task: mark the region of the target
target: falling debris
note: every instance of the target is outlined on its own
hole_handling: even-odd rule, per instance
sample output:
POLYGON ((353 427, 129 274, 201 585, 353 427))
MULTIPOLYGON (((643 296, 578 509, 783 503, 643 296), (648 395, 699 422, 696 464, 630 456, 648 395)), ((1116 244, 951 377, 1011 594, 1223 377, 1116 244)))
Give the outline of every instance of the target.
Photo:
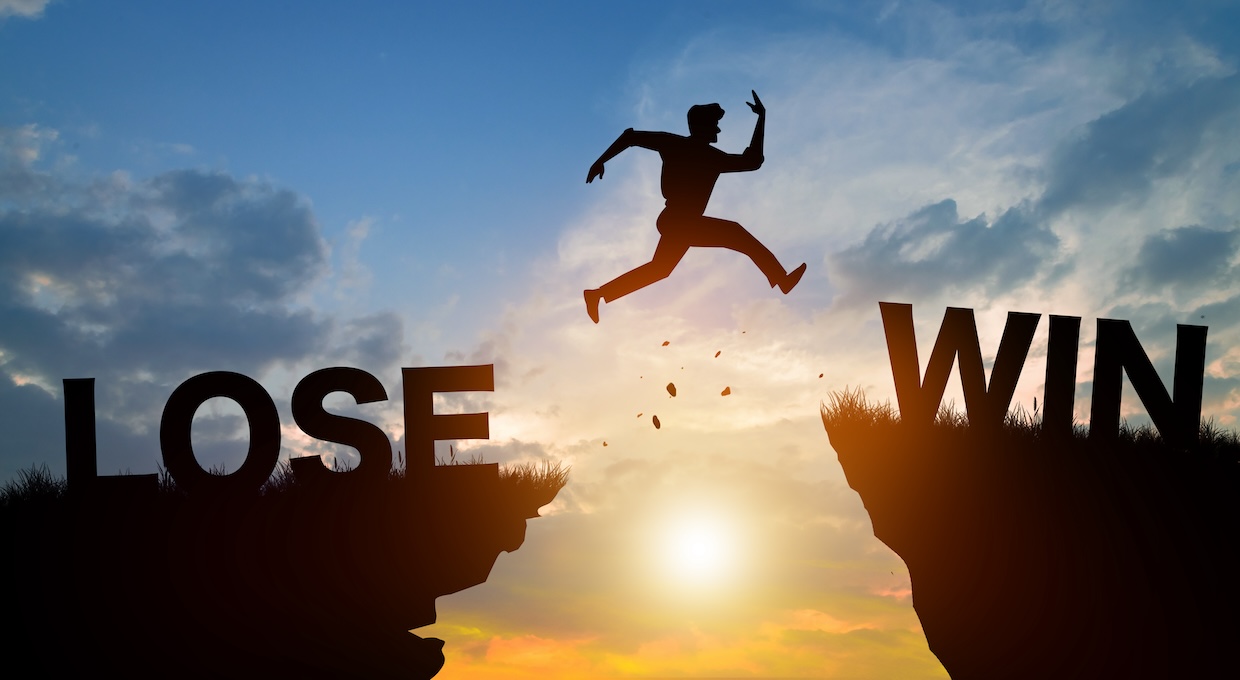
POLYGON ((730 386, 725 386, 721 393, 721 396, 727 396, 731 394, 730 386))
POLYGON ((605 441, 603 441, 602 445, 603 447, 607 447, 608 445, 609 444, 605 441))
POLYGON ((664 341, 662 344, 662 346, 666 347, 667 346, 670 344, 670 341, 664 341))
POLYGON ((641 418, 643 415, 643 413, 639 412, 636 417, 639 418, 641 418))
POLYGON ((661 428, 661 424, 657 415, 653 415, 652 420, 653 424, 656 429, 660 429, 661 428))
POLYGON ((721 350, 715 353, 714 357, 717 358, 721 355, 721 350))
POLYGON ((823 378, 824 373, 820 373, 818 377, 821 378, 823 378))
POLYGON ((669 382, 666 388, 668 392, 671 397, 675 397, 677 392, 674 383, 669 382))

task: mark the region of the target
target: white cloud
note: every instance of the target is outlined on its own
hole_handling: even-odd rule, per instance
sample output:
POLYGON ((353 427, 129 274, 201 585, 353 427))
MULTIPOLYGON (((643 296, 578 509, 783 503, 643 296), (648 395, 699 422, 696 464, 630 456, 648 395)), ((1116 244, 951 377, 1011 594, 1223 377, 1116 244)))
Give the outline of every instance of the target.
POLYGON ((51 0, 0 0, 0 20, 13 16, 31 19, 36 19, 42 16, 44 10, 51 0))
MULTIPOLYGON (((96 377, 100 469, 107 474, 121 468, 150 473, 158 460, 157 430, 163 403, 176 385, 198 372, 235 370, 267 382, 276 399, 286 401, 292 382, 333 360, 384 372, 380 380, 397 380, 404 352, 402 322, 391 312, 327 317, 304 304, 308 291, 331 282, 324 237, 308 202, 293 191, 219 172, 179 169, 141 180, 120 172, 79 181, 60 176, 54 154, 57 131, 30 125, 0 131, 0 374, 0 401, 22 403, 4 411, 10 438, 28 445, 5 449, 0 468, 4 478, 37 461, 63 466, 63 407, 57 402, 62 378, 96 377)), ((223 418, 196 442, 208 460, 236 467, 245 450, 240 420, 223 418)), ((365 231, 355 226, 353 233, 359 242, 365 231)))
MULTIPOLYGON (((865 42, 810 28, 788 35, 709 34, 638 69, 629 109, 634 127, 683 131, 686 107, 717 100, 727 109, 720 148, 737 152, 748 143, 753 117, 743 103, 756 88, 771 111, 763 170, 721 179, 708 214, 739 220, 788 264, 808 260, 810 273, 790 297, 770 290, 746 258, 726 251, 693 251, 669 279, 603 308, 601 325, 589 323, 580 293, 651 257, 659 208, 657 156, 635 148, 609 164, 606 178, 588 187, 596 201, 564 228, 556 250, 532 265, 530 291, 503 291, 513 302, 471 349, 447 356, 447 363, 496 363, 497 391, 476 400, 491 412, 493 441, 457 445, 496 461, 561 460, 575 468, 551 519, 533 521, 526 547, 503 559, 487 587, 460 596, 499 614, 524 607, 522 624, 537 635, 560 636, 570 626, 602 625, 573 608, 617 587, 609 557, 624 557, 621 530, 688 484, 740 492, 736 503, 789 541, 776 560, 785 596, 839 603, 823 584, 823 563, 848 557, 858 562, 828 568, 866 593, 889 589, 891 556, 871 538, 864 509, 844 483, 818 419, 818 404, 833 390, 862 387, 873 400, 893 396, 877 302, 890 294, 913 304, 925 358, 945 305, 976 307, 984 355, 994 355, 1007 310, 1083 315, 1082 380, 1088 380, 1092 317, 1121 314, 1133 319, 1148 350, 1162 362, 1177 321, 1211 324, 1207 413, 1234 420, 1240 409, 1232 347, 1240 343, 1240 290, 1234 280, 1234 240, 1215 247, 1213 256, 1177 269, 1164 248, 1234 233, 1240 213, 1240 141, 1229 61, 1182 32, 1116 44, 1075 26, 1099 19, 1072 3, 1034 3, 1017 12, 961 17, 923 3, 890 3, 879 18, 894 44, 865 42), (531 614, 529 592, 562 594, 531 614), (1041 40, 1019 41, 1023 28, 1047 30, 1041 40), (1125 272, 1141 280, 1140 291, 1122 286, 1125 272), (1188 291, 1174 284, 1186 276, 1200 284, 1188 291)), ((90 219, 83 234, 97 233, 101 222, 72 200, 104 214, 138 216, 138 285, 118 290, 114 279, 134 264, 118 256, 91 270, 110 246, 61 250, 90 276, 21 278, 22 312, 35 323, 52 323, 66 305, 106 310, 133 295, 194 297, 195 291, 219 291, 226 302, 248 301, 283 323, 270 325, 270 333, 321 334, 310 346, 262 351, 254 323, 245 325, 243 352, 226 343, 217 318, 159 328, 170 335, 156 348, 139 342, 125 360, 141 367, 182 346, 230 353, 286 383, 270 390, 286 396, 299 376, 327 364, 364 365, 387 385, 393 400, 370 412, 401 443, 398 367, 426 363, 405 348, 433 343, 457 317, 454 298, 414 322, 393 312, 328 319, 301 306, 294 292, 327 281, 312 215, 292 192, 211 172, 173 173, 149 180, 105 176, 71 194, 53 192, 57 176, 29 169, 55 140, 55 132, 30 126, 7 137, 17 162, 0 201, 25 201, 36 209, 63 202, 90 219), (227 229, 244 223, 221 218, 190 229, 186 216, 215 216, 211 185, 238 205, 292 216, 282 237, 268 240, 227 229), (182 256, 197 283, 156 288, 152 270, 182 256), (237 278, 214 280, 205 265, 233 262, 239 256, 237 278)), ((800 602, 752 619, 803 630, 858 627, 865 618, 800 602), (825 613, 811 625, 786 613, 809 609, 825 613)), ((368 280, 361 248, 376 222, 364 217, 349 224, 333 284, 359 285, 368 280)), ((42 405, 20 417, 55 425, 58 406, 37 385, 0 382, 0 403, 42 405)), ((24 364, 40 347, 10 348, 17 331, 7 330, 0 347, 10 375, 65 375, 51 360, 24 364)), ((1026 405, 1039 394, 1045 320, 1015 400, 1026 405)), ((109 328, 93 313, 39 336, 71 335, 78 348, 109 328)), ((658 632, 638 629, 637 613, 613 624, 628 644, 657 646, 658 632)), ((157 405, 169 386, 129 380, 121 387, 132 401, 157 405)), ((159 366, 168 382, 193 371, 182 356, 159 366)), ((730 631, 719 639, 745 643, 745 632, 730 631)), ((202 368, 222 368, 218 354, 202 368)))
POLYGON ((372 284, 373 274, 360 257, 362 245, 376 224, 375 218, 366 216, 349 222, 345 230, 345 239, 339 250, 339 279, 340 285, 336 295, 341 296, 345 290, 365 290, 372 284))
MULTIPOLYGON (((1183 36, 1128 52, 1067 29, 1062 39, 1032 46, 962 25, 941 27, 925 52, 903 56, 825 35, 738 41, 732 34, 703 37, 667 61, 647 64, 633 96, 634 127, 680 131, 687 105, 719 100, 727 111, 721 148, 738 152, 748 141, 752 118, 741 102, 750 87, 759 90, 770 112, 765 166, 759 172, 722 178, 707 214, 739 220, 786 261, 809 260, 811 273, 790 297, 767 290, 751 263, 732 252, 692 252, 668 279, 602 308, 598 327, 587 320, 580 293, 649 258, 656 238, 658 158, 638 148, 611 162, 594 204, 565 228, 555 256, 538 263, 535 289, 506 314, 504 347, 512 382, 494 394, 493 433, 513 432, 523 451, 573 464, 573 478, 558 504, 555 529, 539 536, 534 522, 521 569, 497 572, 491 583, 505 595, 546 582, 583 593, 617 587, 604 556, 622 536, 605 529, 638 523, 657 488, 684 489, 694 481, 744 494, 767 480, 801 512, 828 502, 846 532, 804 539, 836 557, 867 544, 867 517, 843 482, 817 418, 817 405, 833 390, 861 386, 872 400, 892 398, 890 370, 876 302, 889 296, 914 304, 922 357, 928 356, 945 305, 976 307, 983 354, 993 358, 1008 310, 1083 316, 1079 381, 1088 382, 1094 317, 1130 318, 1156 365, 1166 369, 1177 324, 1206 316, 1212 332, 1206 415, 1235 423, 1240 391, 1224 353, 1240 332, 1240 285, 1224 273, 1237 265, 1230 239, 1240 214, 1232 79, 1206 47, 1183 36), (580 575, 544 572, 553 559, 604 574, 584 585, 580 575), (1124 290, 1125 271, 1158 281, 1159 289, 1124 290), (1212 239, 1226 241, 1196 262, 1180 262, 1212 239), (794 481, 820 483, 813 500, 799 497, 794 481), (1170 66, 1152 75, 1136 65, 1170 58, 1170 66), (1184 246, 1180 258, 1162 250, 1163 245, 1184 246), (615 508, 627 508, 623 521, 608 519, 615 508), (1144 79, 1115 86, 1132 72, 1144 79), (679 389, 674 399, 663 388, 670 381, 679 389), (1197 281, 1189 292, 1174 281, 1197 281)), ((1043 321, 1013 403, 1029 409, 1041 389, 1047 322, 1043 321)), ((807 601, 823 594, 823 567, 788 575, 787 589, 807 601)), ((522 620, 528 631, 545 636, 596 629, 562 624, 574 614, 559 610, 545 621, 522 620)), ((485 616, 470 594, 444 620, 485 616)), ((753 507, 754 522, 772 521, 780 504, 770 499, 753 507)), ((805 558, 794 541, 783 545, 781 559, 805 558)), ((1042 17, 1006 16, 1007 26, 1042 17)), ((962 403, 954 379, 946 398, 962 403)), ((624 632, 654 646, 642 630, 624 632)), ((886 21, 908 21, 896 8, 886 21)), ((489 450, 504 460, 503 444, 489 450)))

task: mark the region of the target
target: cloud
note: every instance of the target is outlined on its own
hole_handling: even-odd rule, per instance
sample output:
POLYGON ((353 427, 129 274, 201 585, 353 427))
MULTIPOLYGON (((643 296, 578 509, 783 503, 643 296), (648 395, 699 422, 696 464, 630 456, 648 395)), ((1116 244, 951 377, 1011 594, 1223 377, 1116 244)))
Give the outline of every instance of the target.
MULTIPOLYGON (((258 377, 275 365, 288 365, 322 350, 333 327, 299 302, 327 272, 325 244, 308 202, 290 190, 217 172, 178 169, 138 182, 120 174, 73 183, 39 168, 58 135, 44 128, 27 126, 0 132, 0 305, 0 381, 57 396, 62 377, 95 377, 101 430, 119 423, 136 435, 156 427, 163 400, 174 386, 197 372, 227 369, 258 377)), ((360 320, 359 335, 369 340, 359 351, 390 357, 394 352, 378 332, 399 338, 377 318, 360 320)), ((146 450, 122 453, 117 465, 148 469, 157 454, 147 442, 146 450)), ((41 430, 22 433, 37 448, 40 437, 53 441, 45 416, 17 425, 41 430)), ((40 452, 53 461, 64 458, 49 445, 40 452)))
POLYGON ((64 444, 64 420, 63 407, 54 397, 32 383, 16 384, 11 378, 7 380, 0 380, 0 411, 6 422, 20 424, 20 427, 7 427, 4 444, 5 455, 0 461, 0 474, 6 479, 11 478, 16 470, 46 463, 54 452, 63 458, 64 444))
POLYGON ((361 244, 366 240, 375 224, 376 220, 370 216, 350 221, 345 232, 345 239, 340 250, 340 288, 345 289, 367 289, 373 281, 373 274, 360 258, 361 244))
POLYGON ((1192 160, 1235 131, 1240 110, 1240 74, 1223 77, 1206 77, 1168 91, 1145 93, 1086 125, 1074 139, 1062 145, 1053 156, 1047 170, 1049 182, 1041 201, 1042 208, 1051 214, 1074 207, 1103 208, 1125 201, 1139 201, 1149 194, 1153 182, 1189 171, 1192 160))
MULTIPOLYGON (((738 670, 748 674, 940 677, 907 603, 907 572, 873 536, 859 499, 844 484, 822 431, 816 405, 832 390, 863 385, 873 399, 891 394, 891 379, 875 302, 889 295, 918 304, 919 337, 932 339, 939 315, 927 302, 994 306, 997 327, 978 310, 984 349, 995 348, 1005 309, 1130 317, 1162 369, 1177 320, 1212 324, 1208 404, 1237 413, 1234 361, 1214 348, 1236 346, 1240 301, 1216 251, 1179 268, 1162 249, 1208 243, 1210 235, 1166 227, 1234 233, 1237 149, 1230 77, 1193 41, 1136 40, 1126 56, 1075 32, 1076 6, 1042 2, 1028 13, 1070 13, 1050 29, 1012 14, 951 17, 951 8, 896 2, 876 29, 865 6, 844 25, 772 35, 745 30, 703 33, 641 69, 644 110, 618 125, 680 130, 688 104, 720 100, 728 111, 720 147, 738 152, 753 129, 743 101, 754 86, 772 111, 762 172, 721 178, 710 213, 743 222, 782 258, 810 261, 810 273, 791 297, 768 291, 750 263, 732 253, 691 253, 672 279, 606 308, 599 327, 586 320, 579 293, 649 258, 656 236, 658 157, 625 155, 591 191, 597 202, 564 230, 558 252, 531 265, 535 291, 490 291, 487 298, 516 298, 494 332, 483 331, 476 350, 448 353, 447 363, 496 363, 497 391, 445 400, 445 406, 491 411, 493 441, 456 443, 457 454, 501 462, 562 461, 573 466, 572 480, 543 519, 531 520, 525 547, 501 558, 488 584, 440 600, 440 620, 454 629, 445 677, 483 677, 488 668, 527 678, 582 668, 581 675, 738 670), (701 505, 729 509, 769 557, 714 608, 670 598, 641 557, 643 534, 653 534, 688 490, 701 505), (1120 273, 1148 270, 1170 281, 1217 269, 1215 297, 1169 306, 1146 279, 1131 305, 1115 303, 1120 273), (746 593, 757 581, 768 605, 746 593)), ((293 192, 221 173, 189 169, 137 181, 121 173, 80 182, 37 170, 59 143, 55 130, 28 125, 0 132, 0 238, 27 219, 26 241, 5 243, 0 258, 33 255, 40 264, 5 284, 0 330, 0 405, 41 431, 63 422, 55 387, 71 365, 100 378, 100 439, 154 458, 149 436, 163 399, 179 381, 201 369, 283 372, 282 366, 364 365, 388 386, 391 402, 340 411, 366 414, 401 439, 398 370, 406 337, 419 328, 392 311, 329 320, 303 303, 306 291, 324 287, 326 266, 309 206, 293 192), (38 232, 68 247, 38 246, 38 232)), ((336 243, 339 283, 367 291, 365 238, 376 222, 363 217, 336 243)), ((237 421, 225 413, 205 426, 204 456, 226 461, 237 421)), ((43 460, 63 460, 62 444, 18 427, 15 441, 49 447, 43 460)), ((428 325, 461 325, 450 305, 428 325)), ((1086 336, 1080 365, 1091 366, 1086 336)))
POLYGON ((825 630, 805 621, 810 613, 829 620, 830 615, 812 611, 791 611, 772 621, 762 621, 748 634, 740 636, 721 634, 708 625, 689 624, 644 642, 620 655, 607 645, 611 641, 588 638, 547 638, 531 635, 493 636, 488 638, 477 635, 461 648, 451 646, 448 663, 440 675, 446 679, 465 678, 474 679, 552 677, 707 677, 802 677, 811 668, 816 677, 883 678, 930 678, 943 677, 935 662, 908 653, 919 645, 920 632, 905 630, 825 630))
POLYGON ((39 160, 45 146, 55 145, 59 137, 58 131, 32 124, 17 127, 0 127, 0 198, 4 203, 26 199, 39 194, 46 194, 55 188, 55 179, 45 174, 30 172, 31 166, 39 160))
POLYGON ((347 366, 396 367, 404 356, 403 346, 404 328, 402 320, 397 314, 390 312, 381 312, 355 318, 343 324, 336 336, 336 341, 339 345, 338 353, 342 354, 347 366))
POLYGON ((1226 299, 1200 306, 1189 315, 1193 318, 1199 318, 1201 322, 1231 328, 1240 328, 1240 292, 1226 299))
MULTIPOLYGON (((771 111, 764 168, 757 173, 721 178, 708 213, 741 221, 781 257, 810 261, 810 274, 792 296, 767 295, 748 262, 729 253, 692 252, 669 280, 605 307, 598 327, 586 321, 579 292, 649 258, 655 236, 657 159, 617 160, 593 206, 564 230, 555 261, 539 263, 540 289, 510 310, 519 330, 504 345, 515 380, 494 394, 493 433, 520 431, 519 450, 488 444, 495 455, 571 461, 574 474, 549 517, 531 521, 525 547, 501 561, 486 588, 440 600, 441 621, 471 629, 445 634, 451 649, 464 637, 472 645, 456 677, 485 672, 473 661, 488 657, 512 677, 540 677, 537 658, 557 657, 594 675, 621 674, 606 662, 620 659, 627 673, 824 674, 931 677, 921 634, 869 615, 891 600, 908 607, 908 584, 890 552, 871 539, 869 523, 828 453, 819 424, 803 420, 799 410, 846 386, 864 387, 871 400, 893 395, 877 300, 913 301, 925 352, 933 341, 943 305, 977 307, 982 350, 993 359, 1007 310, 1083 316, 1079 379, 1089 380, 1094 317, 1129 318, 1161 375, 1169 376, 1177 323, 1211 323, 1206 412, 1235 420, 1235 359, 1220 356, 1237 342, 1240 306, 1232 267, 1240 158, 1226 64, 1187 37, 1158 45, 1137 39, 1120 52, 1075 32, 1073 16, 1047 28, 984 12, 959 26, 927 26, 935 40, 888 49, 826 32, 773 36, 718 32, 700 36, 673 56, 644 66, 628 126, 679 131, 687 104, 719 100, 729 110, 719 148, 741 150, 751 129, 743 107, 724 98, 755 86, 771 111), (693 498, 685 506, 735 509, 733 527, 745 535, 750 555, 767 555, 724 600, 731 609, 723 615, 666 589, 643 541, 681 511, 672 494, 693 498), (1161 289, 1196 281, 1196 297, 1175 302, 1161 289), (1124 77, 1170 62, 1133 83, 1124 77), (1136 291, 1123 273, 1143 276, 1136 291), (886 668, 899 656, 910 669, 886 668), (513 655, 485 657, 491 647, 513 655), (675 400, 663 387, 675 380, 675 400)), ((1046 331, 1044 319, 1014 403, 1040 402, 1046 331)), ((1090 383, 1076 390, 1087 419, 1090 383)))
MULTIPOLYGON (((1199 306, 1225 327, 1211 329, 1211 347, 1228 347, 1235 335, 1222 318, 1238 315, 1234 284, 1221 282, 1214 299, 1174 306, 1146 291, 1122 301, 1118 273, 1134 269, 1144 243, 1177 224, 1227 232, 1237 214, 1223 167, 1235 162, 1225 97, 1205 91, 1228 78, 1176 66, 1158 74, 1157 88, 1122 77, 1140 70, 1073 29, 1074 14, 1051 28, 983 12, 965 22, 923 11, 924 27, 897 8, 890 18, 909 31, 889 50, 826 31, 771 37, 751 30, 709 33, 643 68, 626 126, 680 131, 687 104, 719 100, 729 110, 719 147, 742 149, 750 131, 745 109, 725 98, 755 86, 771 110, 766 166, 758 173, 721 178, 708 214, 739 220, 777 253, 811 261, 811 274, 791 296, 767 295, 748 263, 727 253, 692 252, 671 279, 605 307, 598 327, 586 321, 579 292, 649 258, 655 236, 657 159, 617 160, 595 205, 565 229, 555 261, 539 263, 540 288, 510 311, 517 328, 503 345, 514 380, 495 393, 493 433, 520 432, 512 444, 488 443, 488 458, 570 460, 574 473, 550 517, 531 521, 524 548, 501 559, 487 586, 439 600, 450 651, 445 677, 544 677, 556 663, 584 675, 675 674, 933 677, 941 673, 909 615, 907 576, 892 553, 876 542, 856 496, 844 485, 814 413, 798 411, 846 385, 865 387, 871 398, 891 395, 891 378, 875 301, 892 296, 917 304, 918 333, 928 351, 941 311, 928 303, 976 306, 983 349, 993 354, 1007 310, 1129 318, 1160 370, 1173 353, 1175 322, 1193 322, 1183 306, 1199 306), (679 512, 707 508, 726 514, 755 560, 713 609, 663 582, 650 542, 679 512), (1203 132, 1172 120, 1178 115, 1208 124, 1203 132), (1119 164, 1101 159, 1128 144, 1119 164), (1154 140, 1123 140, 1149 127, 1154 140), (1173 106, 1178 91, 1197 104, 1173 106), (460 639, 470 652, 454 657, 460 639), (674 379, 676 399, 663 389, 674 379)), ((1219 380, 1206 386, 1210 405, 1229 403, 1232 362, 1218 362, 1219 380)), ((1030 406, 1043 374, 1030 363, 1015 402, 1030 406)), ((1083 327, 1081 377, 1088 380, 1092 318, 1083 327)), ((1157 63, 1165 45, 1132 44, 1144 63, 1157 63)), ((1045 352, 1045 320, 1035 343, 1045 352)), ((1078 387, 1088 414, 1088 382, 1078 387)))
POLYGON ((0 0, 0 20, 10 17, 18 17, 30 19, 36 19, 41 17, 45 8, 50 2, 50 0, 0 0))
MULTIPOLYGON (((689 673, 797 675, 811 668, 836 668, 855 677, 933 677, 937 663, 926 650, 907 596, 908 575, 899 560, 874 539, 858 498, 839 480, 806 480, 791 472, 773 447, 714 453, 715 443, 688 441, 654 451, 621 445, 629 454, 617 460, 603 455, 582 463, 565 490, 566 511, 530 521, 525 545, 516 553, 503 556, 485 586, 438 600, 441 624, 424 632, 449 640, 450 677, 488 677, 481 666, 518 677, 535 677, 558 664, 577 669, 580 676, 601 677, 621 672, 663 676, 689 673), (734 549, 715 589, 688 587, 669 560, 668 539, 683 519, 697 517, 716 518, 734 549), (922 650, 899 661, 888 659, 892 647, 922 650), (519 624, 512 624, 512 612, 519 612, 519 624)), ((523 443, 526 455, 562 455, 564 450, 537 451, 523 443)), ((785 424, 768 429, 759 439, 767 438, 785 424)), ((818 451, 830 451, 824 435, 818 451)))
MULTIPOLYGON (((1225 347, 1240 340, 1240 331, 1228 300, 1236 294, 1239 204, 1235 199, 1240 161, 1240 83, 1234 75, 1187 73, 1164 78, 1077 126, 1041 142, 1052 151, 1025 175, 1026 185, 1037 190, 1001 209, 995 221, 959 219, 950 200, 930 204, 901 219, 876 225, 860 243, 830 254, 832 282, 843 289, 832 310, 884 298, 908 302, 1011 309, 1131 320, 1145 338, 1171 332, 1176 323, 1209 324, 1211 347, 1225 347), (1168 230, 1167 224, 1191 225, 1168 230)), ((1020 143, 1006 142, 990 148, 1011 147, 1020 143)), ((1032 382, 1022 390, 1038 389, 1032 382)), ((1030 374, 1041 368, 1031 363, 1030 374)))
POLYGON ((1033 216, 1027 206, 1010 208, 992 222, 983 215, 969 219, 960 218, 955 200, 948 199, 925 207, 898 221, 877 227, 868 234, 863 242, 833 255, 831 262, 845 290, 843 305, 869 305, 878 299, 902 300, 925 299, 927 294, 996 297, 1030 282, 1057 253, 1059 239, 1033 216))
POLYGON ((1146 238, 1142 244, 1135 262, 1126 274, 1125 283, 1156 291, 1164 287, 1179 287, 1196 288, 1201 286, 1224 284, 1237 280, 1237 271, 1232 261, 1240 247, 1240 228, 1227 231, 1209 229, 1195 225, 1162 231, 1146 238))

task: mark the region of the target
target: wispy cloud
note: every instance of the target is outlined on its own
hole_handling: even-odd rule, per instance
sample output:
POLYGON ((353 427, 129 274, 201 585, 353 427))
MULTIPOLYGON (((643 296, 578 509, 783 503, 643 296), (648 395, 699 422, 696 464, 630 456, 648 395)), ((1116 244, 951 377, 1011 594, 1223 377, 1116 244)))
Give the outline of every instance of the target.
POLYGON ((1163 231, 1146 237, 1137 254, 1137 258, 1123 280, 1124 285, 1138 286, 1152 292, 1157 292, 1165 288, 1192 290, 1204 286, 1225 288, 1239 278, 1234 261, 1240 245, 1240 229, 1218 230, 1195 226, 1188 226, 1163 231))
POLYGON ((10 17, 18 17, 30 19, 36 19, 41 17, 44 10, 51 0, 0 0, 0 20, 10 17))
POLYGON ((875 228, 861 244, 834 254, 830 260, 847 293, 841 303, 873 306, 875 299, 892 300, 925 299, 932 290, 943 300, 954 296, 961 299, 991 298, 1006 294, 1027 284, 1053 261, 1060 241, 1025 205, 1009 209, 992 221, 983 216, 961 220, 954 201, 948 199, 917 211, 905 219, 875 228))
MULTIPOLYGON (((5 465, 60 459, 58 380, 80 374, 100 377, 101 440, 154 457, 150 428, 171 387, 199 370, 237 370, 264 379, 285 413, 291 385, 307 371, 335 364, 366 367, 385 383, 393 400, 359 409, 404 447, 398 390, 400 365, 495 363, 497 391, 442 399, 444 409, 490 411, 492 441, 455 443, 457 454, 501 462, 561 461, 574 467, 569 487, 529 527, 525 547, 500 559, 488 584, 440 600, 440 634, 449 639, 447 677, 593 677, 630 674, 844 675, 852 677, 943 677, 918 630, 900 560, 873 538, 866 511, 844 480, 818 420, 818 404, 834 390, 861 386, 873 400, 893 396, 877 301, 888 298, 915 304, 919 338, 928 351, 945 305, 977 307, 984 354, 994 354, 1007 309, 1084 316, 1079 395, 1088 395, 1092 316, 1130 318, 1160 371, 1169 367, 1176 322, 1210 325, 1205 409, 1228 425, 1240 414, 1240 284, 1236 283, 1240 192, 1240 137, 1235 64, 1184 24, 1098 3, 1019 3, 967 12, 929 1, 822 6, 786 31, 705 30, 634 64, 623 126, 682 131, 688 105, 719 100, 726 110, 720 148, 741 151, 754 121, 743 102, 755 88, 770 109, 765 167, 759 172, 721 178, 708 214, 739 220, 787 263, 809 262, 807 277, 790 297, 769 289, 751 263, 732 252, 693 251, 669 279, 604 308, 598 327, 587 320, 581 293, 650 258, 657 236, 659 158, 636 149, 615 160, 550 251, 529 259, 528 287, 486 292, 502 309, 467 310, 451 295, 413 319, 404 308, 327 311, 323 299, 361 297, 371 273, 365 246, 384 222, 363 217, 344 227, 331 256, 309 201, 294 190, 221 172, 185 169, 137 179, 121 172, 78 180, 53 170, 59 136, 44 126, 13 128, 0 135, 0 374, 0 409, 18 446, 5 465), (652 542, 676 517, 704 509, 729 519, 745 560, 716 599, 679 597, 652 542), (450 352, 414 354, 451 332, 474 339, 450 352), (468 314, 489 315, 485 326, 456 328, 468 314)), ((1017 393, 1017 404, 1039 394, 1045 339, 1039 335, 1017 393)), ((206 428, 219 450, 238 445, 239 420, 225 413, 206 428)), ((341 450, 302 438, 289 426, 288 448, 340 456, 341 450)), ((434 263, 460 281, 470 274, 462 262, 434 263)))
MULTIPOLYGON (((102 470, 151 470, 159 453, 153 436, 163 402, 173 387, 197 372, 232 370, 256 376, 332 352, 337 343, 348 342, 350 358, 396 364, 401 326, 390 314, 376 314, 337 325, 307 307, 308 292, 328 275, 327 249, 309 204, 294 192, 255 180, 240 180, 220 171, 176 170, 138 181, 121 172, 80 181, 57 174, 54 158, 56 131, 27 125, 0 133, 0 311, 0 390, 28 416, 9 430, 25 446, 7 450, 1 463, 6 476, 39 460, 60 467, 64 453, 58 399, 61 378, 96 377, 102 470)), ((245 435, 235 418, 201 441, 204 448, 245 435)), ((234 469, 246 447, 233 444, 227 460, 234 469)))
MULTIPOLYGON (((684 107, 713 100, 725 103, 721 148, 740 151, 752 125, 739 97, 757 88, 770 110, 766 164, 760 173, 721 179, 708 214, 740 220, 782 257, 810 260, 810 273, 791 297, 770 293, 745 259, 728 252, 693 252, 668 280, 603 308, 599 327, 587 321, 579 293, 645 260, 654 249, 658 159, 622 157, 611 163, 593 206, 565 228, 556 255, 538 263, 535 290, 509 308, 509 372, 523 376, 495 395, 494 421, 520 433, 522 454, 494 444, 490 455, 562 458, 575 468, 552 517, 532 521, 527 546, 499 565, 487 592, 465 593, 441 601, 445 621, 465 622, 459 638, 470 650, 453 672, 534 678, 557 659, 584 676, 633 673, 833 674, 934 678, 938 670, 908 620, 874 615, 909 592, 884 547, 873 543, 866 516, 840 478, 814 413, 797 411, 846 386, 864 387, 872 399, 891 396, 891 379, 876 302, 888 298, 917 305, 918 332, 927 353, 945 305, 977 307, 984 352, 993 357, 1007 310, 1130 318, 1159 369, 1168 377, 1176 322, 1211 325, 1206 414, 1234 423, 1240 399, 1240 377, 1228 351, 1240 334, 1240 289, 1234 279, 1238 122, 1228 61, 1172 26, 1165 41, 1100 41, 1086 27, 1104 10, 1035 5, 1019 11, 958 15, 915 2, 913 13, 893 7, 884 20, 927 39, 885 46, 812 31, 756 39, 716 32, 691 41, 680 53, 639 66, 640 86, 632 89, 635 128, 681 130, 684 107), (711 507, 711 490, 728 490, 728 503, 770 539, 771 561, 744 583, 768 598, 753 610, 734 592, 728 615, 708 626, 700 610, 651 601, 659 579, 642 565, 615 561, 651 551, 629 543, 680 512, 659 490, 711 507), (589 618, 585 611, 610 611, 614 622, 589 618)), ((1039 335, 1016 397, 1027 408, 1039 393, 1046 338, 1039 335)), ((1087 398, 1093 324, 1085 319, 1080 394, 1087 398)))

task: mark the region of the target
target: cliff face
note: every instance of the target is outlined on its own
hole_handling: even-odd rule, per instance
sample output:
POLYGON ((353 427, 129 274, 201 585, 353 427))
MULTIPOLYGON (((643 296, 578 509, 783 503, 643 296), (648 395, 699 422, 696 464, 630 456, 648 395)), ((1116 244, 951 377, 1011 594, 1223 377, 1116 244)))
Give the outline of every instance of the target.
POLYGON ((1240 528, 1240 478, 1235 461, 1116 442, 1106 445, 1085 439, 1042 440, 1031 430, 971 431, 968 427, 941 425, 914 430, 892 420, 854 419, 829 409, 823 413, 828 434, 851 487, 858 492, 872 520, 875 535, 902 557, 910 570, 914 605, 931 648, 953 678, 1186 678, 1237 677, 1240 669, 1233 650, 1240 630, 1240 593, 1235 542, 1240 528))
POLYGON ((546 500, 522 497, 503 484, 494 465, 434 468, 418 479, 357 486, 338 480, 261 497, 196 499, 168 496, 140 499, 67 498, 55 508, 30 509, 4 516, 6 608, 5 657, 30 660, 54 677, 88 677, 115 671, 130 677, 433 677, 444 663, 441 640, 419 638, 406 631, 435 622, 435 598, 485 582, 500 552, 516 550, 524 540, 526 522, 546 500))

